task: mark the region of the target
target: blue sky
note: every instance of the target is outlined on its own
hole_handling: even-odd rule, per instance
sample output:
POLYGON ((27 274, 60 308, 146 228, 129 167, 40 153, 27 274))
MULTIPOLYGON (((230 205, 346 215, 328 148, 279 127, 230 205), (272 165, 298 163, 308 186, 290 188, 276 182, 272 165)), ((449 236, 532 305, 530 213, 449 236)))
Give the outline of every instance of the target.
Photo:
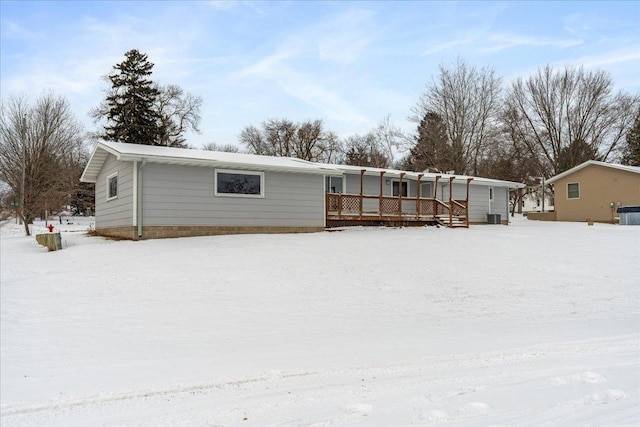
POLYGON ((0 92, 3 98, 20 93, 34 99, 46 90, 67 97, 77 118, 90 130, 95 128, 87 112, 102 101, 107 84, 102 80, 132 47, 146 53, 155 65, 152 78, 160 84, 175 84, 203 98, 201 135, 189 134, 187 139, 194 147, 208 142, 237 144, 237 137, 243 127, 272 118, 287 118, 291 120, 324 119, 326 129, 344 136, 366 132, 389 114, 392 123, 410 132, 416 125, 406 119, 440 65, 451 65, 458 56, 473 65, 493 67, 505 82, 528 75, 548 64, 554 67, 577 65, 610 72, 618 89, 633 93, 640 93, 640 2, 553 1, 537 2, 389 2, 252 2, 36 1, 0 1, 0 92))

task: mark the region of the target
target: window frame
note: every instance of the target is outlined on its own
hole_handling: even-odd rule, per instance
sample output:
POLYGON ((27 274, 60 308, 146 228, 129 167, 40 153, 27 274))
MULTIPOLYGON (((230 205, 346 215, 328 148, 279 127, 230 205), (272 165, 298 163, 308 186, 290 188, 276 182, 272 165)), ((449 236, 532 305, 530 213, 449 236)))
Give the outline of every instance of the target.
POLYGON ((265 198, 265 176, 264 172, 258 171, 239 170, 225 169, 219 169, 215 168, 214 171, 214 196, 219 197, 228 197, 251 198, 265 198), (254 194, 228 193, 218 192, 218 173, 238 175, 245 175, 260 176, 260 194, 254 194))
POLYGON ((398 179, 392 179, 391 182, 391 197, 410 197, 410 185, 408 180, 402 180, 402 185, 406 184, 407 192, 407 194, 405 195, 400 196, 400 194, 396 195, 393 194, 394 188, 394 183, 398 183, 399 193, 402 193, 402 189, 400 187, 400 180, 398 179))
POLYGON ((327 175, 325 181, 325 186, 326 186, 325 190, 327 193, 334 194, 344 194, 344 190, 345 182, 344 176, 327 175), (336 192, 332 191, 332 187, 331 185, 333 178, 340 179, 341 183, 339 190, 336 186, 336 192))
POLYGON ((118 198, 118 172, 116 172, 111 174, 106 177, 106 201, 110 201, 118 198), (111 195, 111 187, 110 183, 112 179, 115 179, 116 184, 115 185, 115 195, 111 195))
POLYGON ((566 184, 566 189, 567 193, 566 195, 568 200, 573 200, 580 199, 580 183, 578 182, 571 182, 566 184), (570 197, 570 191, 569 186, 572 185, 576 185, 577 187, 577 197, 570 197))

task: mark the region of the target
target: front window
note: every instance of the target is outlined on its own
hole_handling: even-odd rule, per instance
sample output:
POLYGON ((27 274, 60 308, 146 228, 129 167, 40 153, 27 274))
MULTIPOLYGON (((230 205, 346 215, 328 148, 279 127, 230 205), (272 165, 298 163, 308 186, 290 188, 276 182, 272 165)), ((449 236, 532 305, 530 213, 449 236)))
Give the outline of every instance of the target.
POLYGON ((260 172, 225 170, 216 170, 215 175, 214 192, 216 196, 229 196, 252 197, 264 197, 264 174, 260 172))
MULTIPOLYGON (((397 197, 399 196, 400 181, 393 181, 392 184, 392 196, 397 197)), ((408 182, 403 180, 402 185, 402 197, 407 197, 408 195, 408 182)))
POLYGON ((343 178, 341 177, 328 176, 326 179, 326 191, 330 193, 343 193, 343 178))
POLYGON ((577 199, 581 196, 580 195, 579 183, 568 183, 567 186, 567 198, 570 199, 577 199))
POLYGON ((117 173, 116 173, 107 177, 107 200, 109 200, 117 198, 118 190, 118 178, 117 173))

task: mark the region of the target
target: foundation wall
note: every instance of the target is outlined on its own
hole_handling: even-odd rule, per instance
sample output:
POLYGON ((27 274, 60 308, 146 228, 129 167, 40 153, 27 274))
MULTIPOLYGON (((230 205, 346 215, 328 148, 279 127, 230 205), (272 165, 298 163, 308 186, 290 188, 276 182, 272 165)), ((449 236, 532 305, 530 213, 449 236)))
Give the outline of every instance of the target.
MULTIPOLYGON (((290 233, 304 233, 324 231, 324 227, 246 227, 240 226, 236 227, 214 226, 144 226, 142 232, 143 234, 142 239, 149 239, 170 238, 221 235, 238 234, 267 234, 290 233)), ((96 234, 108 237, 120 238, 134 240, 138 240, 137 231, 137 227, 117 227, 119 228, 100 229, 96 230, 96 234)))

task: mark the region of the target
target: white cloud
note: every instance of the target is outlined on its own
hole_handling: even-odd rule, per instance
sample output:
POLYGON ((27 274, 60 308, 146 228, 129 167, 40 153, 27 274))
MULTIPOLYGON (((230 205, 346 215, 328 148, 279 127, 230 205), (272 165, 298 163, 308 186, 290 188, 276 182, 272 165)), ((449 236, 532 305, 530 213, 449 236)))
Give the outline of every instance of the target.
POLYGON ((510 34, 496 34, 488 37, 487 40, 490 45, 479 49, 480 53, 494 53, 502 50, 523 47, 546 47, 544 46, 559 48, 561 49, 580 45, 585 42, 581 39, 556 39, 541 37, 521 36, 510 34))
POLYGON ((473 43, 474 39, 472 38, 466 38, 462 39, 454 40, 439 44, 433 47, 426 50, 422 53, 422 56, 425 56, 448 50, 454 48, 458 46, 467 45, 473 43))

